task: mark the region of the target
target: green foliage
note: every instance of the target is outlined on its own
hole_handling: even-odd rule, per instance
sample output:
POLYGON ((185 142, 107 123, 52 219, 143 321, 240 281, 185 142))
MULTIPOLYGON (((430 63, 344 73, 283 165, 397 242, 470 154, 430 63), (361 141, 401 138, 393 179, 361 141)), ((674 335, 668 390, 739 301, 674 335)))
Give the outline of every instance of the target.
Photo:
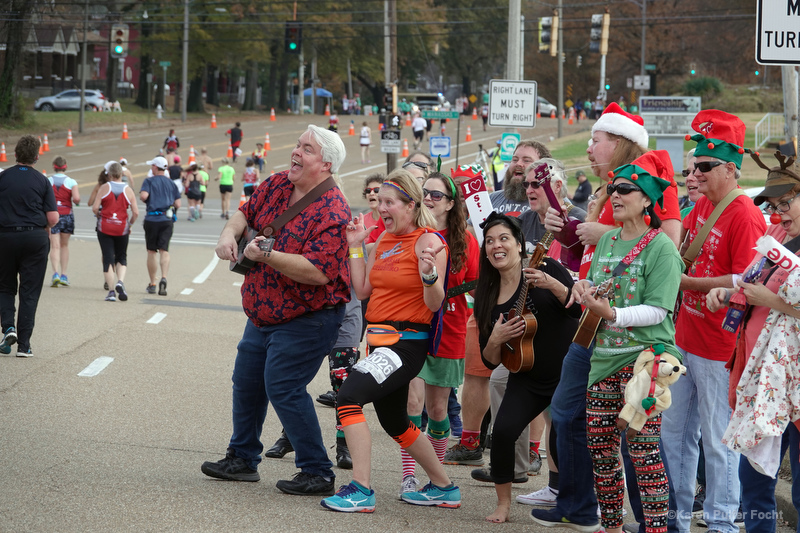
POLYGON ((722 84, 718 78, 705 76, 707 77, 693 78, 686 81, 681 89, 684 94, 693 96, 710 97, 718 94, 722 92, 723 88, 722 84))

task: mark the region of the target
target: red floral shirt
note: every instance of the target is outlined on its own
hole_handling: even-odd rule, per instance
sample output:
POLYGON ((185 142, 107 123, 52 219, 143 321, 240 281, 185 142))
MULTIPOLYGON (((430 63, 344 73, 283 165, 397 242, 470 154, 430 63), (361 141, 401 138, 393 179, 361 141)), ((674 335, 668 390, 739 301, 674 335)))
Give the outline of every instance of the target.
MULTIPOLYGON (((337 186, 324 194, 287 223, 278 231, 273 249, 277 251, 302 255, 331 280, 328 284, 319 286, 299 283, 263 263, 258 263, 247 273, 241 290, 243 307, 250 320, 258 327, 283 323, 309 312, 317 311, 328 305, 333 305, 350 300, 350 272, 345 227, 351 219, 350 209, 341 190, 337 186)), ((283 213, 289 206, 289 200, 294 187, 287 177, 288 170, 274 175, 257 188, 248 202, 240 208, 250 227, 261 229, 283 213)))

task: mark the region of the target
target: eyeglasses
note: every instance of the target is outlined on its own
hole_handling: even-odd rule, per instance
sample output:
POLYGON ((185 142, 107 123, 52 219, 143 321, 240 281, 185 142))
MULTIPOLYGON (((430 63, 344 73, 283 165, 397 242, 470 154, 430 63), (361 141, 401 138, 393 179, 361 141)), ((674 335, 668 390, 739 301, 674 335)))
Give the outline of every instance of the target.
POLYGON ((445 196, 448 200, 452 200, 452 197, 440 191, 435 191, 428 190, 423 188, 423 198, 430 195, 432 200, 436 202, 441 201, 445 196))
POLYGON ((541 185, 539 181, 523 181, 522 184, 525 188, 527 190, 528 188, 539 189, 541 185))
POLYGON ((626 195, 632 192, 637 191, 641 192, 642 189, 632 184, 626 183, 621 183, 617 184, 608 184, 606 188, 607 193, 609 196, 616 192, 620 195, 626 195))
POLYGON ((708 173, 714 168, 721 165, 726 164, 719 161, 706 161, 704 162, 696 163, 692 172, 693 173, 698 170, 703 173, 708 173))
POLYGON ((375 187, 373 188, 365 188, 363 192, 365 196, 366 195, 372 193, 378 194, 380 190, 380 187, 375 187))
POLYGON ((688 168, 682 170, 681 173, 684 178, 688 177, 689 175, 693 173, 693 170, 688 168))
POLYGON ((764 212, 770 215, 777 212, 781 213, 785 213, 789 211, 791 207, 790 205, 800 194, 798 194, 791 198, 785 201, 779 202, 776 207, 768 202, 764 208, 764 212))
POLYGON ((428 166, 428 164, 423 162, 417 161, 406 161, 402 166, 403 169, 405 169, 412 165, 417 167, 427 172, 428 166))

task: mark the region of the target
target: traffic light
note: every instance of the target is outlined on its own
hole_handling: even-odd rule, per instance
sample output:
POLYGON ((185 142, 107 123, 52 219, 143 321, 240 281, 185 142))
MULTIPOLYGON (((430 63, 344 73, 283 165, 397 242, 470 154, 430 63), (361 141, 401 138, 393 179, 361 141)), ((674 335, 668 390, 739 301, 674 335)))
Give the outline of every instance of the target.
POLYGON ((582 65, 582 55, 578 55, 576 61, 576 65, 577 67, 581 67, 582 65))
POLYGON ((111 33, 110 56, 116 58, 122 58, 127 57, 128 53, 129 35, 129 26, 126 24, 114 24, 111 28, 111 33))
POLYGON ((610 90, 611 87, 609 83, 605 84, 605 89, 606 91, 610 90))
POLYGON ((693 61, 689 66, 690 66, 690 73, 693 77, 696 73, 696 65, 693 61))
POLYGON ((290 54, 300 54, 302 46, 302 22, 290 21, 285 24, 285 53, 290 54))
POLYGON ((384 97, 384 107, 388 113, 397 114, 397 86, 393 84, 390 86, 385 88, 384 97))
POLYGON ((539 53, 545 53, 549 52, 552 57, 557 56, 558 42, 558 16, 551 17, 541 17, 539 20, 539 53))
POLYGON ((599 53, 602 55, 607 55, 610 20, 610 16, 608 12, 603 14, 593 14, 591 20, 590 47, 590 52, 599 53))

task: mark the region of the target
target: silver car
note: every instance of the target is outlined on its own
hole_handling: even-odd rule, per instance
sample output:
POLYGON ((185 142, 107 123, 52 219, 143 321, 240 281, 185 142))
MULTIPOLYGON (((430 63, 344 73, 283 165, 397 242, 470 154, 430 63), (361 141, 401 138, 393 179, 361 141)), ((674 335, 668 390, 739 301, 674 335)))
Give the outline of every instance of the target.
MULTIPOLYGON (((66 90, 54 96, 44 97, 37 99, 34 104, 36 110, 47 112, 59 110, 80 110, 80 90, 66 90)), ((85 110, 102 109, 105 99, 101 91, 97 90, 85 90, 85 110)))

